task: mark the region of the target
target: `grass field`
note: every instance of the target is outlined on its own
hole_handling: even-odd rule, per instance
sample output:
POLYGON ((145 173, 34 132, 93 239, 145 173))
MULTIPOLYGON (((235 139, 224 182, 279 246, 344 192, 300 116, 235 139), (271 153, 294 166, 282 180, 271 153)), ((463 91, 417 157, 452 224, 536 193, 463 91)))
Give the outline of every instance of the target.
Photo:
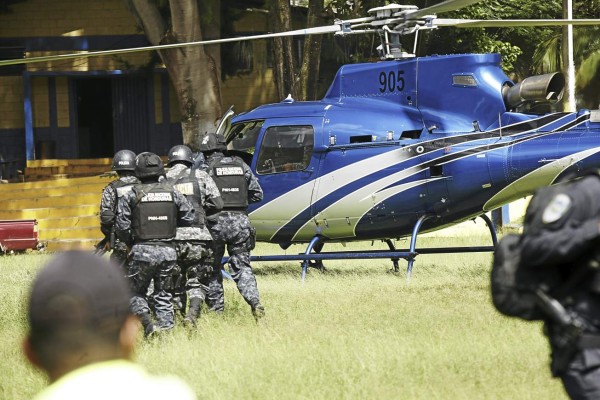
MULTIPOLYGON (((225 282, 226 310, 223 316, 202 314, 198 332, 189 333, 179 326, 169 335, 147 343, 140 337, 135 359, 153 372, 175 374, 187 381, 203 399, 566 399, 560 382, 551 378, 548 366, 548 347, 540 324, 502 317, 491 305, 489 291, 490 253, 448 255, 422 255, 417 258, 410 283, 406 282, 405 273, 390 274, 391 261, 387 260, 328 261, 325 274, 312 269, 303 284, 300 280, 299 263, 257 263, 254 267, 267 315, 263 323, 257 326, 232 282, 225 282)), ((49 255, 32 254, 0 257, 0 399, 29 399, 46 384, 44 376, 27 365, 19 347, 27 325, 23 306, 31 279, 49 255)), ((488 244, 488 238, 451 239, 452 245, 488 244)), ((419 238, 419 246, 448 245, 449 239, 419 238)), ((254 254, 282 253, 278 247, 260 244, 254 254)), ((302 248, 293 246, 287 253, 301 252, 302 248)), ((375 243, 376 248, 385 248, 385 244, 375 243)), ((397 247, 408 247, 406 243, 398 243, 397 247)))

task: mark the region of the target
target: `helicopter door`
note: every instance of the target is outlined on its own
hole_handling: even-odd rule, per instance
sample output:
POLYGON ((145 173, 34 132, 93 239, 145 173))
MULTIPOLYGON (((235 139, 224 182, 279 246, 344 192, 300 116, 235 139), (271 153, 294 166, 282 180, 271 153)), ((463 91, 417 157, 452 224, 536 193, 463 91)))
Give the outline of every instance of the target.
POLYGON ((250 215, 253 223, 257 229, 259 240, 268 240, 283 243, 289 242, 306 223, 310 222, 311 200, 320 157, 314 151, 315 136, 321 129, 323 119, 313 118, 295 118, 278 121, 265 121, 260 132, 253 157, 251 167, 256 174, 264 192, 264 199, 250 215))

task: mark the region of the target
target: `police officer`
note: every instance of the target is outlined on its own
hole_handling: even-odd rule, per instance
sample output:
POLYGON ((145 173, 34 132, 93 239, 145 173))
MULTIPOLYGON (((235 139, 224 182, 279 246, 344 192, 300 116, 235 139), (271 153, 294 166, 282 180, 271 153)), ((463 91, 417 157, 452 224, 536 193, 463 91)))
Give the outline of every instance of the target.
POLYGON ((135 153, 129 150, 120 150, 114 155, 112 163, 112 170, 117 173, 118 179, 111 182, 103 189, 100 206, 100 214, 101 230, 106 238, 101 242, 105 242, 104 250, 112 250, 110 259, 118 265, 125 265, 127 257, 127 248, 125 244, 116 239, 115 230, 115 222, 117 211, 117 205, 118 199, 131 190, 132 186, 140 182, 135 175, 135 153))
POLYGON ((255 278, 250 263, 250 252, 254 247, 256 233, 246 212, 248 204, 260 201, 263 197, 263 192, 256 177, 242 159, 236 156, 228 156, 223 153, 227 150, 225 138, 219 134, 208 133, 202 139, 199 147, 206 159, 204 167, 215 182, 220 191, 224 204, 222 212, 207 217, 209 228, 213 238, 214 261, 210 281, 207 302, 212 311, 222 312, 224 305, 224 295, 220 263, 227 245, 232 278, 235 282, 240 293, 251 308, 252 313, 257 320, 264 315, 264 308, 261 303, 255 278))
POLYGON ((128 268, 128 273, 133 294, 130 304, 133 313, 139 317, 144 327, 145 336, 149 336, 156 330, 151 319, 150 310, 146 296, 150 282, 154 278, 153 300, 157 329, 162 330, 171 329, 174 325, 174 311, 172 302, 173 274, 176 268, 177 256, 173 241, 178 226, 192 226, 195 216, 195 210, 186 198, 163 179, 158 179, 164 176, 164 168, 162 160, 155 153, 143 152, 136 157, 136 175, 142 183, 133 186, 132 190, 119 199, 116 227, 117 237, 132 248, 128 268))
POLYGON ((217 213, 223 208, 223 201, 216 185, 207 173, 194 167, 194 158, 191 149, 184 145, 176 145, 169 150, 167 164, 170 168, 166 175, 169 182, 188 199, 196 211, 193 226, 187 227, 178 227, 175 240, 178 257, 178 264, 182 269, 182 275, 185 280, 185 289, 189 303, 189 307, 183 322, 190 325, 195 325, 200 312, 200 308, 205 299, 205 294, 208 290, 208 274, 212 268, 212 238, 207 228, 206 213, 210 215, 217 213))
POLYGON ((550 284, 544 291, 538 290, 541 308, 545 311, 545 332, 549 338, 551 349, 551 367, 553 375, 560 378, 568 395, 574 399, 600 399, 600 276, 598 272, 599 253, 595 252, 600 234, 600 177, 596 174, 589 174, 571 182, 556 184, 537 193, 533 198, 527 210, 521 242, 521 267, 546 271, 545 276, 558 276, 558 283, 550 284))

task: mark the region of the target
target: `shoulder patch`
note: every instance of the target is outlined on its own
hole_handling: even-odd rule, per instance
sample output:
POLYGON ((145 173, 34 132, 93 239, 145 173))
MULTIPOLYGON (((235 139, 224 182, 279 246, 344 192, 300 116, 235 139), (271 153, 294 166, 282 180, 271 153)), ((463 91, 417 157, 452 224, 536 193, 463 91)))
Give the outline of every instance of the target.
POLYGON ((542 222, 545 224, 549 224, 557 221, 565 215, 569 210, 571 206, 571 199, 568 195, 563 193, 558 193, 553 198, 545 208, 542 215, 542 222))

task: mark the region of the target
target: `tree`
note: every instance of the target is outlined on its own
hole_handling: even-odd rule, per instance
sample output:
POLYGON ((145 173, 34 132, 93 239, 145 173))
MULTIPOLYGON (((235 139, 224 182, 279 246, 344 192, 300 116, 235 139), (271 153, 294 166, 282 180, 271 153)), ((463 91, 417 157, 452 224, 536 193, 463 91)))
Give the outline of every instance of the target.
MULTIPOLYGON (((318 94, 318 79, 320 66, 322 35, 311 35, 305 38, 303 49, 303 58, 300 68, 297 94, 301 99, 308 100, 315 100, 318 94)), ((323 16, 324 10, 324 0, 311 0, 308 5, 307 28, 323 25, 324 20, 323 16)))
MULTIPOLYGON (((188 46, 174 49, 159 50, 158 53, 167 70, 177 96, 182 126, 183 142, 195 151, 198 151, 199 136, 216 129, 216 122, 222 113, 218 64, 205 46, 188 46)), ((202 40, 208 32, 202 27, 207 26, 213 35, 219 31, 217 22, 220 14, 220 0, 203 1, 193 0, 125 0, 130 10, 152 45, 182 43, 202 40), (202 24, 201 13, 210 15, 211 24, 202 24)))
MULTIPOLYGON (((296 98, 296 78, 297 62, 294 56, 293 47, 293 40, 291 37, 273 38, 274 73, 278 96, 282 100, 289 94, 296 98)), ((269 24, 272 32, 283 32, 292 30, 291 13, 290 0, 268 0, 269 18, 269 24)))
MULTIPOLYGON (((579 107, 592 108, 598 108, 600 100, 600 29, 596 27, 573 27, 573 48, 576 76, 576 100, 579 107)), ((533 57, 533 65, 536 73, 544 73, 564 70, 565 59, 564 48, 563 44, 566 39, 561 30, 555 29, 545 40, 540 42, 533 57)), ((600 13, 600 1, 575 1, 573 5, 574 18, 596 18, 600 13)))

